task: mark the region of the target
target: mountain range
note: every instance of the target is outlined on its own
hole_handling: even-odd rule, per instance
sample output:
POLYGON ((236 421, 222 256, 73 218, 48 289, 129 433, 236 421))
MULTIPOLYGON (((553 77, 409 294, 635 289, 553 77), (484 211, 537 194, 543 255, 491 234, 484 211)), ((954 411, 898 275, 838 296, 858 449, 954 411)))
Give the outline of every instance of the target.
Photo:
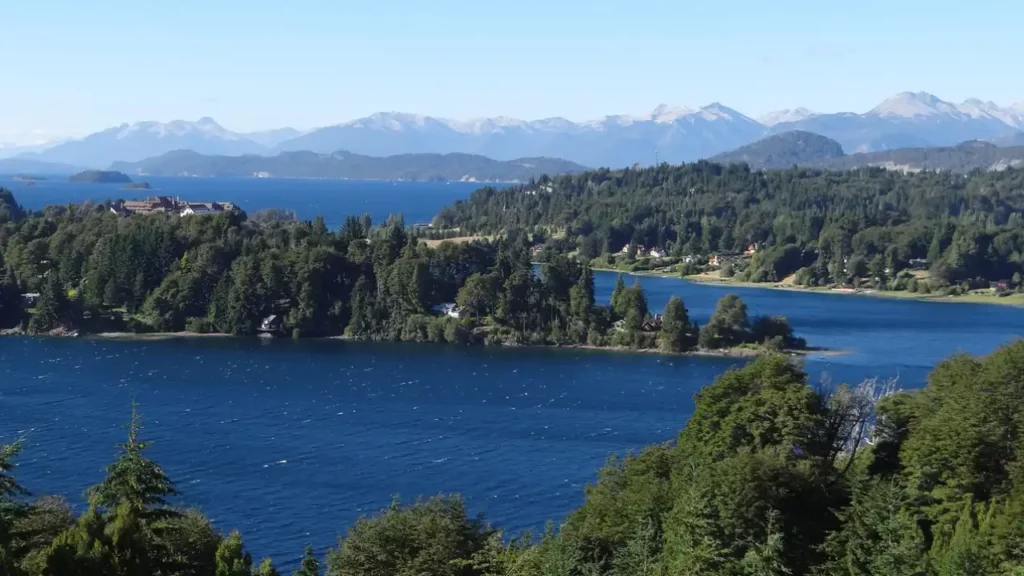
POLYGON ((910 172, 925 170, 966 173, 975 170, 999 170, 1024 167, 1024 146, 999 147, 990 142, 974 140, 947 147, 921 147, 846 154, 839 142, 818 134, 802 131, 793 131, 771 136, 733 151, 714 156, 710 160, 721 163, 744 163, 756 170, 788 169, 794 165, 837 170, 845 170, 869 166, 910 172))
POLYGON ((865 113, 819 113, 803 108, 781 110, 754 119, 718 102, 696 109, 663 105, 644 115, 613 115, 586 122, 573 122, 560 117, 529 121, 503 117, 461 121, 397 112, 383 113, 302 133, 290 128, 251 133, 231 132, 209 117, 193 122, 179 121, 126 124, 17 157, 26 159, 105 169, 115 161, 134 162, 182 149, 209 155, 234 156, 300 151, 330 154, 342 149, 358 154, 382 157, 415 153, 457 153, 481 155, 500 160, 533 157, 563 158, 587 166, 623 167, 637 163, 648 165, 660 160, 675 163, 709 157, 744 146, 770 135, 796 131, 812 132, 835 140, 849 153, 916 147, 943 147, 969 140, 984 140, 999 144, 1017 144, 1024 135, 1024 102, 1006 108, 973 98, 956 105, 924 92, 904 92, 891 97, 865 113))
POLYGON ((558 174, 584 172, 586 167, 567 161, 548 158, 524 158, 508 161, 499 161, 477 155, 455 153, 445 154, 424 153, 374 157, 342 151, 326 154, 305 151, 283 152, 271 157, 256 155, 232 156, 210 156, 187 150, 179 150, 135 163, 117 162, 111 165, 113 170, 130 174, 164 176, 333 178, 368 180, 448 181, 523 181, 546 174, 558 174))

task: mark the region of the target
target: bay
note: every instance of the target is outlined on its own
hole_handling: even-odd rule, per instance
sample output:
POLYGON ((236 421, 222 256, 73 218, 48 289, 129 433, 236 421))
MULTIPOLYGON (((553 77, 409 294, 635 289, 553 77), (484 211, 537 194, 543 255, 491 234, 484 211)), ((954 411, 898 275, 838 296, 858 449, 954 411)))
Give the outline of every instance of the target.
MULTIPOLYGON (((552 349, 467 348, 424 344, 201 338, 148 341, 133 340, 0 338, 0 441, 25 440, 17 478, 36 493, 64 494, 81 507, 83 489, 103 478, 103 467, 113 459, 134 399, 141 406, 155 458, 179 484, 178 505, 201 507, 223 530, 239 528, 256 556, 272 555, 287 568, 309 542, 323 551, 360 516, 384 508, 396 492, 406 499, 459 491, 473 510, 510 531, 539 527, 548 519, 558 521, 582 501, 583 488, 607 457, 673 438, 690 416, 693 394, 740 359, 552 349)), ((933 365, 953 353, 986 354, 1024 333, 1024 309, 989 305, 930 302, 700 285, 673 278, 629 277, 643 285, 653 312, 662 309, 670 296, 681 295, 695 320, 705 324, 722 294, 738 293, 752 314, 783 314, 809 343, 844 354, 813 354, 803 360, 813 385, 896 377, 901 388, 921 387, 933 365)), ((25 207, 162 194, 236 202, 249 212, 271 207, 294 209, 303 220, 322 214, 333 228, 348 214, 368 212, 377 223, 400 211, 408 222, 428 222, 437 211, 480 186, 472 183, 403 183, 324 180, 149 178, 154 190, 123 190, 117 185, 75 184, 57 179, 28 183, 0 179, 25 207)), ((596 273, 598 301, 607 302, 617 275, 596 273)))
MULTIPOLYGON (((691 413, 693 394, 723 371, 744 361, 738 359, 551 349, 473 348, 427 344, 201 338, 162 341, 0 338, 0 439, 26 439, 17 477, 37 493, 64 493, 80 504, 83 489, 100 480, 122 437, 133 399, 145 417, 153 455, 179 484, 181 505, 201 507, 222 529, 240 528, 254 552, 291 564, 308 541, 323 551, 359 517, 385 507, 396 493, 408 499, 455 491, 499 526, 515 531, 559 520, 582 501, 583 488, 607 457, 673 438, 691 413)), ((812 382, 856 382, 867 377, 899 377, 902 388, 920 387, 933 364, 957 351, 983 355, 1021 335, 1024 309, 984 305, 935 303, 699 285, 672 278, 639 277, 655 310, 674 294, 682 296, 697 322, 706 322, 719 296, 738 292, 754 314, 783 314, 811 344, 848 351, 842 355, 813 355, 804 360, 812 382)), ((615 281, 615 273, 597 273, 598 300, 607 301, 615 281)))
POLYGON ((30 184, 9 176, 0 176, 0 187, 11 189, 19 203, 27 209, 38 210, 46 206, 89 201, 101 203, 109 199, 139 199, 154 195, 176 196, 188 201, 220 201, 233 202, 250 214, 269 208, 287 208, 295 211, 301 220, 311 220, 317 216, 323 216, 329 228, 339 228, 347 215, 369 214, 376 223, 384 222, 389 215, 401 213, 408 224, 429 222, 438 211, 457 200, 466 198, 484 184, 468 182, 415 182, 357 181, 330 179, 230 178, 205 178, 138 176, 133 180, 149 182, 151 190, 127 190, 120 184, 72 183, 62 176, 56 176, 30 184))

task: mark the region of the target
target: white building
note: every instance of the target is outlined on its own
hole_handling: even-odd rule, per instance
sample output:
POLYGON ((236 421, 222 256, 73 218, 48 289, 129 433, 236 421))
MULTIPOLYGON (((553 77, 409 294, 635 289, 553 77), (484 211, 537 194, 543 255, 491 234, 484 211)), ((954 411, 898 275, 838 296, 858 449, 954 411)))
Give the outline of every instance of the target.
POLYGON ((461 308, 454 303, 445 303, 434 307, 434 310, 442 315, 458 319, 461 313, 461 308))

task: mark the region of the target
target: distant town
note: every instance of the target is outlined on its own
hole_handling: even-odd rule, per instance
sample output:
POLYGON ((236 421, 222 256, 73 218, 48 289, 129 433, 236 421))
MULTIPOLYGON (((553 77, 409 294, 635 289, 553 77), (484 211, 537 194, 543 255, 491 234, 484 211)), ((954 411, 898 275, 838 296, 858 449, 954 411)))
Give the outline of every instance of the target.
POLYGON ((181 216, 200 215, 215 215, 224 212, 231 212, 239 210, 237 206, 230 202, 202 202, 182 201, 179 197, 161 196, 154 196, 141 200, 129 200, 112 205, 110 209, 113 213, 124 216, 134 214, 177 213, 181 216))

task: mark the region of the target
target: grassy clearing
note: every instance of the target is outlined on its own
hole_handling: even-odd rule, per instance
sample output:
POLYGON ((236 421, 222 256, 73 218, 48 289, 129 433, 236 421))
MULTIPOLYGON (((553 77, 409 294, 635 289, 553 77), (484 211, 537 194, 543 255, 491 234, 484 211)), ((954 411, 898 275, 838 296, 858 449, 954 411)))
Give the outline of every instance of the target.
POLYGON ((477 240, 490 240, 493 236, 484 236, 470 235, 444 239, 435 239, 423 240, 428 247, 436 247, 443 242, 461 243, 470 242, 477 240))

